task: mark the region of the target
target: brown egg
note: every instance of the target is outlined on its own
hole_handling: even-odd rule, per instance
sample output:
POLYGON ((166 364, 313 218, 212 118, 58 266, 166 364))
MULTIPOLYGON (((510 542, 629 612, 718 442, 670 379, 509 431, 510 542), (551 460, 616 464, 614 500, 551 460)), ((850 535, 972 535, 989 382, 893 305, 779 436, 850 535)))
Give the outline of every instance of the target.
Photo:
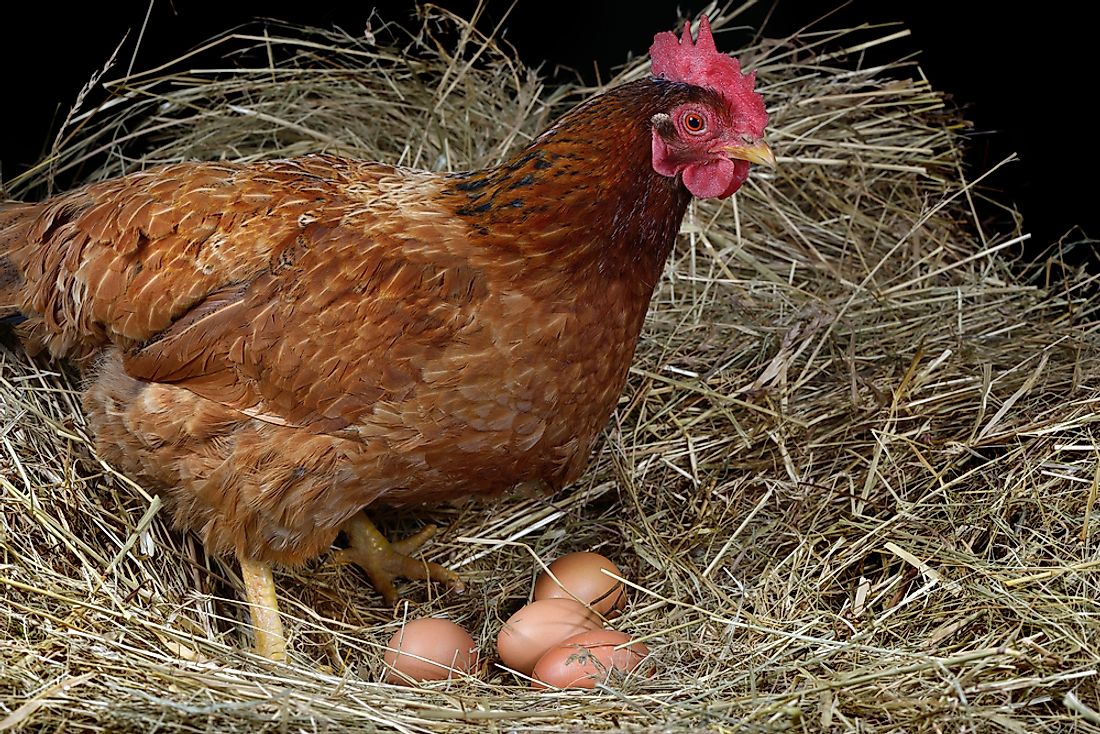
POLYGON ((649 654, 648 648, 640 641, 619 649, 615 647, 631 642, 632 638, 625 633, 603 629, 579 633, 547 651, 538 661, 533 670, 533 688, 544 688, 552 686, 559 688, 594 688, 597 683, 615 682, 615 678, 623 676, 635 670, 649 654))
POLYGON ((623 575, 614 563, 600 554, 589 552, 577 552, 562 556, 549 565, 549 569, 560 583, 556 583, 546 571, 540 573, 535 583, 533 596, 535 600, 554 598, 575 598, 590 605, 601 615, 608 618, 617 616, 626 605, 627 597, 625 586, 600 571, 605 568, 619 578, 623 575))
POLYGON ((547 650, 577 633, 600 628, 599 621, 591 611, 575 600, 569 599, 548 599, 533 602, 520 609, 505 622, 497 638, 497 651, 505 665, 524 674, 530 674, 536 662, 547 650))
POLYGON ((470 634, 454 622, 438 618, 422 618, 408 622, 390 638, 384 656, 386 667, 385 682, 409 685, 421 681, 446 679, 475 671, 478 661, 478 650, 470 634))

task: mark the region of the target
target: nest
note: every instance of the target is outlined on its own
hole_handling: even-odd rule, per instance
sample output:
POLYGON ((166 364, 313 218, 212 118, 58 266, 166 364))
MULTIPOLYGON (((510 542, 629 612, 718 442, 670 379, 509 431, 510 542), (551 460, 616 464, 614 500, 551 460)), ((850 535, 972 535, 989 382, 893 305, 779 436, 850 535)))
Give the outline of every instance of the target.
MULTIPOLYGON (((80 408, 78 380, 56 365, 31 362, 15 348, 0 351, 0 729, 59 731, 628 731, 1095 732, 1100 726, 1100 556, 1097 551, 1099 372, 1096 282, 1078 271, 1053 281, 1047 269, 1014 261, 1025 238, 1018 225, 992 229, 977 217, 982 190, 960 164, 963 127, 910 61, 867 67, 860 54, 904 35, 897 27, 865 27, 762 42, 744 52, 773 114, 769 137, 781 161, 776 171, 759 170, 731 201, 693 203, 651 309, 627 388, 585 476, 558 496, 502 500, 379 517, 392 535, 430 520, 446 527, 427 555, 460 571, 471 589, 463 597, 411 582, 398 609, 385 608, 356 570, 324 561, 276 574, 294 654, 291 664, 270 666, 250 655, 235 564, 206 556, 194 539, 167 527, 156 497, 95 457, 80 408), (616 626, 644 640, 652 650, 657 672, 590 692, 539 693, 496 664, 491 646, 502 621, 524 602, 540 562, 573 550, 598 550, 618 562, 632 583, 632 605, 616 626), (486 654, 477 676, 410 689, 381 684, 383 644, 404 617, 445 614, 472 630, 486 654)), ((444 171, 496 163, 591 90, 568 85, 549 89, 510 52, 460 19, 429 8, 415 34, 384 24, 357 36, 275 24, 227 34, 171 65, 89 85, 43 165, 7 185, 14 196, 49 188, 57 175, 97 179, 181 159, 255 159, 326 151, 444 171)), ((647 73, 641 58, 611 83, 647 73)))

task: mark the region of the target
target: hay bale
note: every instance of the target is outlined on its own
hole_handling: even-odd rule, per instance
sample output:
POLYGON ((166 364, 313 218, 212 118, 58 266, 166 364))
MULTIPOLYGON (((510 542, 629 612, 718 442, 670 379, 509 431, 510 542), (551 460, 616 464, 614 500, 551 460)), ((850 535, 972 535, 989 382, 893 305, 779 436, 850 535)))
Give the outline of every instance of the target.
MULTIPOLYGON (((1100 725, 1097 679, 1100 582, 1095 506, 1099 452, 1091 431, 1100 414, 1095 280, 1080 272, 1057 282, 1014 260, 1022 231, 982 231, 972 204, 983 192, 960 166, 961 125, 911 64, 860 68, 858 51, 899 36, 895 28, 862 28, 770 41, 747 51, 773 115, 770 136, 781 166, 755 175, 732 201, 694 203, 654 302, 627 390, 586 475, 559 496, 439 508, 415 518, 389 516, 388 531, 429 518, 448 529, 428 555, 463 572, 472 593, 440 599, 416 583, 396 618, 353 570, 321 561, 277 575, 296 658, 291 666, 265 666, 247 653, 236 570, 165 526, 156 498, 94 457, 72 376, 4 347, 0 362, 0 730, 137 731, 474 731, 1087 731, 1100 725), (409 689, 380 685, 381 646, 405 615, 446 614, 473 630, 488 651, 501 622, 524 601, 538 561, 583 548, 615 558, 632 580, 634 603, 618 626, 644 638, 660 664, 655 677, 592 693, 537 693, 492 662, 474 679, 409 689)), ((14 195, 48 188, 57 174, 104 178, 156 163, 194 158, 254 159, 326 151, 447 171, 491 164, 526 142, 565 107, 593 91, 566 86, 546 91, 535 74, 459 19, 432 10, 414 35, 386 25, 369 37, 277 25, 218 37, 203 53, 225 57, 207 69, 192 59, 107 82, 108 102, 73 112, 48 162, 7 185, 14 195)), ((646 73, 643 59, 622 71, 621 79, 646 73)))

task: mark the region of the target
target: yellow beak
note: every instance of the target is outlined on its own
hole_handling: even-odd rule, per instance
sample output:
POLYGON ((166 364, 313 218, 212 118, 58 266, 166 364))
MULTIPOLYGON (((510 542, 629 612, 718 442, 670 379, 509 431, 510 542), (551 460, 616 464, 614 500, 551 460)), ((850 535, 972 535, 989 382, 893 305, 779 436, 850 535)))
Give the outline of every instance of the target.
POLYGON ((720 150, 733 159, 739 159, 754 163, 775 167, 777 162, 771 149, 762 139, 760 141, 748 142, 741 145, 723 146, 720 150))

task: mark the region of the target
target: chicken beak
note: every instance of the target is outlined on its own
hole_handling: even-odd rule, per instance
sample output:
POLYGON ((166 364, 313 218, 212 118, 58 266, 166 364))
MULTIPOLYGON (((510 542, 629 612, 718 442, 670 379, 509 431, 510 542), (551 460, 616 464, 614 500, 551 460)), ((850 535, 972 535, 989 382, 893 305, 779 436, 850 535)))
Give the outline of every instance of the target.
POLYGON ((722 146, 720 150, 726 154, 729 158, 743 160, 753 163, 766 165, 770 167, 776 167, 776 161, 773 151, 763 140, 746 140, 743 144, 722 146))

